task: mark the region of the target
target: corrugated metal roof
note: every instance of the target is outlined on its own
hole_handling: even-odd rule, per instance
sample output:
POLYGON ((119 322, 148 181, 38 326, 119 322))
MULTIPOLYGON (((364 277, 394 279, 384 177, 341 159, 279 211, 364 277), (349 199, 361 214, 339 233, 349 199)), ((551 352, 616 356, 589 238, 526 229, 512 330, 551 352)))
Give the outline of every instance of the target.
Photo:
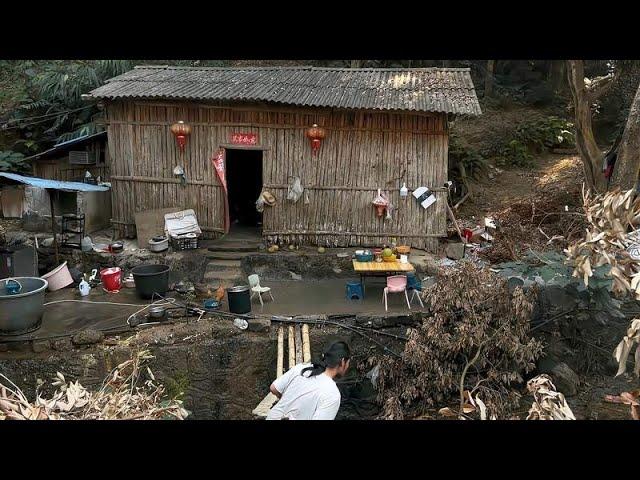
POLYGON ((235 68, 152 66, 138 66, 132 70, 109 80, 102 86, 90 92, 89 97, 108 99, 135 99, 257 101, 316 107, 432 112, 474 115, 480 115, 481 111, 468 68, 376 69, 323 68, 313 67, 267 67, 235 68))
POLYGON ((0 172, 0 179, 5 178, 11 181, 10 183, 16 182, 40 188, 75 192, 108 191, 110 187, 77 182, 60 181, 33 177, 28 177, 12 173, 0 172))
POLYGON ((94 134, 87 135, 63 142, 56 144, 51 148, 47 150, 38 153, 25 158, 25 160, 33 159, 37 159, 42 157, 46 157, 61 151, 65 150, 70 147, 77 145, 81 145, 87 142, 100 138, 107 138, 107 131, 102 131, 94 134))

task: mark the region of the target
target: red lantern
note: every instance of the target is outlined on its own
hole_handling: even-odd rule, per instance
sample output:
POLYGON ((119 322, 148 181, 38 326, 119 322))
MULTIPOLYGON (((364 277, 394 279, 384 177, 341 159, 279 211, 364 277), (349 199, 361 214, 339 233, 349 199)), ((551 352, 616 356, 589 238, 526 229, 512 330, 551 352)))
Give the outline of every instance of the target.
POLYGON ((314 125, 306 131, 306 135, 311 141, 311 146, 313 155, 316 155, 321 145, 321 141, 326 137, 326 131, 322 128, 316 124, 312 124, 314 125))
POLYGON ((179 121, 170 127, 171 131, 176 138, 179 148, 183 151, 186 145, 187 139, 191 132, 191 128, 187 123, 186 125, 183 121, 179 121))

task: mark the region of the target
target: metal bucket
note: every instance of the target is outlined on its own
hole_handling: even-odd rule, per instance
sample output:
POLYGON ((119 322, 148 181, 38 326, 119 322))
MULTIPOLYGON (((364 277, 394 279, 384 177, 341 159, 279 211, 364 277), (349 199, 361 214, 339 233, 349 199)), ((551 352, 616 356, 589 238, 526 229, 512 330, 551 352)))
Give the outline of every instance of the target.
POLYGON ((227 293, 229 309, 230 313, 241 314, 251 313, 250 287, 246 285, 242 286, 235 286, 227 289, 227 293))
POLYGON ((22 287, 19 293, 13 294, 9 293, 6 286, 9 279, 0 280, 0 335, 18 335, 31 332, 40 327, 44 310, 43 306, 44 302, 45 292, 48 286, 48 280, 35 277, 15 277, 22 287))

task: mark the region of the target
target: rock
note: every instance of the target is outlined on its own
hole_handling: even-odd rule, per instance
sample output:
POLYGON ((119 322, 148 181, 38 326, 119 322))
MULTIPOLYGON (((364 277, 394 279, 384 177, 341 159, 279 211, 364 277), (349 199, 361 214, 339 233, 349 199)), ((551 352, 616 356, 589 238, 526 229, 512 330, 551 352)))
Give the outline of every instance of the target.
POLYGON ((465 244, 459 242, 454 243, 448 243, 445 249, 445 253, 447 257, 453 260, 458 260, 463 258, 464 256, 465 244))
POLYGON ((566 289, 559 286, 546 286, 542 289, 541 287, 540 298, 542 305, 552 307, 562 311, 568 311, 574 309, 579 301, 579 299, 566 289))
POLYGON ((292 279, 297 281, 301 281, 302 280, 302 276, 294 272, 290 271, 289 272, 289 273, 292 279))
POLYGON ((40 245, 44 247, 51 247, 53 244, 53 237, 52 237, 44 239, 40 243, 40 245))
POLYGON ((34 353, 40 353, 50 349, 50 342, 47 340, 43 340, 39 341, 33 341, 32 346, 34 353))
POLYGON ((323 247, 318 247, 318 250, 317 248, 318 253, 325 253, 325 248, 323 247))
POLYGON ((73 336, 72 341, 74 345, 90 345, 102 342, 104 338, 104 334, 97 330, 87 329, 80 332, 73 336))
POLYGON ((73 268, 69 268, 69 271, 74 283, 79 283, 82 281, 83 277, 83 272, 82 272, 76 268, 71 267, 73 268))
POLYGON ((335 267, 332 269, 334 273, 338 274, 342 273, 342 269, 338 267, 335 267))
POLYGON ((73 349, 73 345, 71 339, 68 337, 64 337, 66 338, 62 338, 51 340, 51 348, 57 351, 69 351, 73 349))
POLYGON ((8 246, 18 246, 27 243, 29 237, 25 232, 21 231, 9 231, 5 233, 5 239, 8 246))
POLYGON ((253 332, 269 332, 271 327, 271 321, 268 319, 257 318, 255 319, 247 319, 248 325, 247 330, 253 332))
POLYGON ((557 364, 551 369, 550 374, 558 391, 562 393, 567 397, 573 396, 577 394, 580 380, 578 376, 566 363, 562 362, 557 364))

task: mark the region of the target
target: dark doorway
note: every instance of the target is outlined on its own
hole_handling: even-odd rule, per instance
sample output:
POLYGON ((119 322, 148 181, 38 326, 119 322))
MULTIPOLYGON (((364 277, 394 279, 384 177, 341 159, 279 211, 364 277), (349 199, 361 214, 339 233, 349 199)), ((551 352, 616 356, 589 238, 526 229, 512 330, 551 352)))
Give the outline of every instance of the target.
POLYGON ((227 177, 230 223, 230 229, 234 230, 238 227, 262 227, 262 214, 256 211, 256 202, 262 190, 262 160, 263 154, 262 150, 238 149, 226 149, 226 173, 227 177))

